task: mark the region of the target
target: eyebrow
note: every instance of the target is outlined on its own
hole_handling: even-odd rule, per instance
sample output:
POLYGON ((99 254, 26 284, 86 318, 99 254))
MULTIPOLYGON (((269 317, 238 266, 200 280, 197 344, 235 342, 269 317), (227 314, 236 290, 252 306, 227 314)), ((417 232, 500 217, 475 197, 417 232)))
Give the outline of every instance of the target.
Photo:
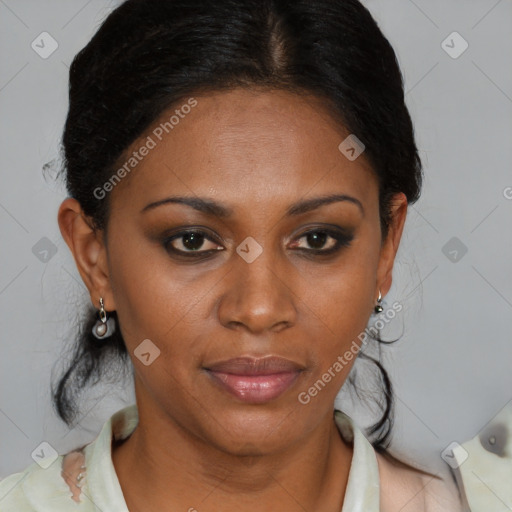
MULTIPOLYGON (((233 209, 207 198, 183 196, 173 196, 148 204, 141 210, 141 214, 167 204, 183 204, 193 208, 203 213, 221 218, 227 218, 233 215, 233 209)), ((333 195, 322 196, 301 201, 290 206, 286 211, 286 215, 291 216, 296 216, 316 209, 322 206, 338 202, 348 202, 356 205, 364 216, 364 208, 361 202, 357 198, 344 194, 331 194, 333 195)))

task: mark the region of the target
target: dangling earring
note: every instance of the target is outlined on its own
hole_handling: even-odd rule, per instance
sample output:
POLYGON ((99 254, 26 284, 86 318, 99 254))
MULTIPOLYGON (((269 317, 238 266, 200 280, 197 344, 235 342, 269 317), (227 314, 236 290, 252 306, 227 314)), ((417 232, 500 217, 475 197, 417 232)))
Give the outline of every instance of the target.
POLYGON ((381 292, 379 289, 379 296, 377 300, 377 304, 375 305, 374 312, 377 314, 382 312, 383 311, 383 307, 381 306, 382 298, 381 292))
POLYGON ((98 339, 102 339, 106 338, 110 336, 114 333, 115 329, 115 322, 112 317, 107 320, 106 310, 105 312, 103 298, 99 298, 100 305, 99 316, 100 318, 93 327, 92 334, 98 339))

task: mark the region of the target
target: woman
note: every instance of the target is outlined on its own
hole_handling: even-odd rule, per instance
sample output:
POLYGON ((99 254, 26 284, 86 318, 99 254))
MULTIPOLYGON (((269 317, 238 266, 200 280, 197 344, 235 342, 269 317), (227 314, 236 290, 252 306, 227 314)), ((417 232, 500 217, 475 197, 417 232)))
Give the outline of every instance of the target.
POLYGON ((358 1, 265 0, 171 1, 129 0, 114 11, 71 65, 69 110, 63 141, 69 197, 61 204, 57 220, 96 310, 84 327, 73 364, 55 389, 55 406, 69 424, 78 406, 72 399, 75 387, 102 375, 110 358, 129 356, 133 363, 136 403, 113 414, 93 443, 55 459, 45 470, 38 463, 0 483, 1 511, 50 510, 181 511, 390 511, 457 510, 459 500, 449 483, 404 465, 384 452, 391 428, 391 386, 383 368, 376 364, 384 390, 383 415, 372 428, 373 446, 345 413, 334 410, 334 401, 363 344, 376 344, 364 334, 371 315, 382 311, 381 301, 391 287, 393 266, 409 204, 419 199, 422 170, 404 97, 402 78, 393 50, 366 9, 358 1))

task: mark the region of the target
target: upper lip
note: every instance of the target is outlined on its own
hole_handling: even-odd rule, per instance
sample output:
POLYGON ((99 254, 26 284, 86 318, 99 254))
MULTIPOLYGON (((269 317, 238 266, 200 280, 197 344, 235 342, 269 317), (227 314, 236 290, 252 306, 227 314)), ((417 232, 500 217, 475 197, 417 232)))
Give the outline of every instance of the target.
POLYGON ((296 362, 281 357, 271 356, 259 358, 249 357, 239 357, 215 363, 206 367, 207 370, 223 373, 227 373, 237 375, 270 375, 280 373, 285 373, 301 371, 305 368, 296 362))

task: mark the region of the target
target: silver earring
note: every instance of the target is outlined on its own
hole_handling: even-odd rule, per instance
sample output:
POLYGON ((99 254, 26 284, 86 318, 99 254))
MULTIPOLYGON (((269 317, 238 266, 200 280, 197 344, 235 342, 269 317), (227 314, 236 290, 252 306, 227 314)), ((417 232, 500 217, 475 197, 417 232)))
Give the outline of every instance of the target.
POLYGON ((103 298, 99 298, 100 305, 99 316, 100 318, 93 327, 92 334, 98 339, 104 339, 111 336, 115 330, 115 322, 112 317, 107 320, 106 310, 105 312, 103 298))
POLYGON ((374 312, 377 314, 382 312, 383 311, 383 307, 381 306, 382 298, 381 292, 379 289, 379 296, 377 300, 377 304, 375 305, 374 312))

